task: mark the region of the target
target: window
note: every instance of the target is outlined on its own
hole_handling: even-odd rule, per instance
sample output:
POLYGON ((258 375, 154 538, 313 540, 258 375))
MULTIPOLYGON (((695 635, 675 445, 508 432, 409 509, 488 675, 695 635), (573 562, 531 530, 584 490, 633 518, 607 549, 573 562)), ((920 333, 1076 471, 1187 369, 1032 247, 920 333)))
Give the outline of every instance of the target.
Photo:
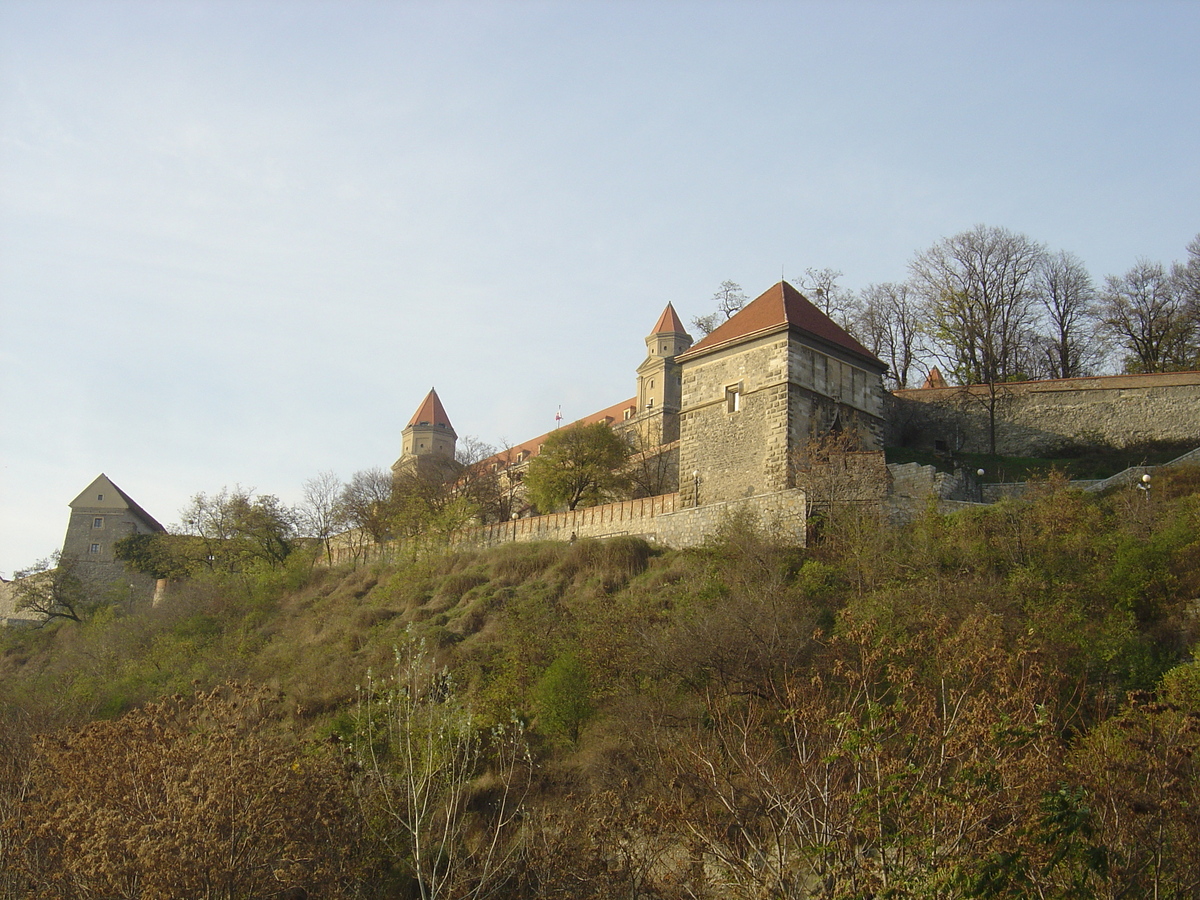
POLYGON ((93 554, 99 553, 100 545, 97 543, 92 543, 90 546, 89 552, 93 554))
POLYGON ((95 517, 93 521, 93 528, 102 528, 104 521, 103 517, 95 517))
POLYGON ((740 405, 741 383, 726 387, 725 391, 726 409, 727 413, 735 413, 740 411, 740 405))
POLYGON ((97 500, 99 501, 103 501, 104 497, 103 493, 99 493, 97 496, 97 500))

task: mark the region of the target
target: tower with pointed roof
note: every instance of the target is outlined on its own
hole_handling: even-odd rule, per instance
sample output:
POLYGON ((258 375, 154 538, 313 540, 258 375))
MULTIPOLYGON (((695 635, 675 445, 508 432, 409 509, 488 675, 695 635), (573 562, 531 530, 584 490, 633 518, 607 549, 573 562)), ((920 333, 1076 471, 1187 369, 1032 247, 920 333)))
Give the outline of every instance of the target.
POLYGON ((773 286, 678 357, 682 375, 679 467, 683 505, 706 505, 794 488, 794 465, 797 453, 810 439, 832 431, 855 431, 863 449, 883 449, 884 393, 882 378, 887 366, 785 281, 773 286))
POLYGON ((455 456, 457 436, 435 389, 431 388, 401 434, 402 440, 401 456, 391 468, 395 477, 405 472, 416 472, 421 474, 445 471, 453 466, 455 456))
POLYGON ((681 400, 681 368, 676 358, 692 345, 692 338, 686 331, 672 304, 668 303, 655 325, 653 331, 645 338, 648 354, 637 370, 636 418, 642 443, 649 447, 674 442, 679 436, 679 415, 681 400))

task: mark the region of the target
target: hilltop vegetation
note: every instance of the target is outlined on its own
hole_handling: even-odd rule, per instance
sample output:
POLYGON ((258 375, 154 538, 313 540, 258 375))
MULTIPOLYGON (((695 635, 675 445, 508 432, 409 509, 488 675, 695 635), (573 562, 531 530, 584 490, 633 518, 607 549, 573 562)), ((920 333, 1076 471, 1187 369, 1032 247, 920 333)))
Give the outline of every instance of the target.
POLYGON ((321 568, 305 553, 178 581, 157 609, 103 608, 86 621, 0 634, 0 886, 8 897, 328 896, 399 897, 1194 897, 1200 884, 1200 664, 1192 661, 1200 583, 1200 469, 1178 469, 1147 492, 1127 490, 1097 500, 1051 479, 1025 499, 945 517, 932 513, 898 529, 859 509, 837 510, 808 550, 780 544, 762 523, 731 520, 706 549, 671 552, 632 538, 452 551, 347 568, 321 568))

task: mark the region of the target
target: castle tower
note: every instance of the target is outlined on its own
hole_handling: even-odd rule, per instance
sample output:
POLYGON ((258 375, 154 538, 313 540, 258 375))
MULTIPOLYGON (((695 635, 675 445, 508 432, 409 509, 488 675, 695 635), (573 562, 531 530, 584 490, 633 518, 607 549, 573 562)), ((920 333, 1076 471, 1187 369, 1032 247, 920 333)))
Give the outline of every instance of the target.
POLYGON ((643 442, 649 447, 678 440, 679 435, 679 414, 681 402, 681 369, 675 358, 692 346, 692 338, 686 331, 671 303, 668 303, 646 341, 648 356, 637 369, 637 419, 643 442))
POLYGON ((863 450, 882 450, 885 364, 785 281, 773 286, 681 355, 680 474, 682 502, 689 507, 785 490, 794 486, 796 456, 811 440, 834 431, 853 430, 863 450))
POLYGON ((402 432, 402 445, 401 456, 392 467, 393 474, 397 476, 406 471, 424 473, 447 469, 454 463, 457 436, 435 390, 431 389, 402 432))
POLYGON ((130 569, 114 554, 114 543, 133 534, 151 534, 165 532, 165 528, 106 476, 103 472, 69 504, 71 513, 60 557, 74 563, 77 575, 97 590, 118 589, 120 596, 149 595, 154 589, 154 580, 130 569))

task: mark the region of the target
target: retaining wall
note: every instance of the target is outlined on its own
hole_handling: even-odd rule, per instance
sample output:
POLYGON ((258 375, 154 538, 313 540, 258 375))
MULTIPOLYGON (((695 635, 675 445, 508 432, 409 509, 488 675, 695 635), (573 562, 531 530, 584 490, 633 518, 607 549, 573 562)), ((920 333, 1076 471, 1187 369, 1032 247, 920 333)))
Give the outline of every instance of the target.
MULTIPOLYGON (((1149 375, 1127 375, 1017 383, 997 385, 995 397, 997 453, 1008 456, 1053 457, 1069 451, 1105 446, 1122 447, 1152 442, 1200 443, 1200 371, 1149 375)), ((897 391, 893 394, 889 414, 889 446, 989 453, 989 389, 985 385, 965 387, 897 391)))
POLYGON ((563 541, 584 537, 597 538, 632 535, 676 548, 700 545, 711 537, 730 514, 750 510, 762 525, 787 539, 804 544, 807 509, 803 490, 787 490, 748 498, 682 509, 678 493, 523 519, 465 530, 454 543, 475 546, 487 546, 516 541, 556 540, 563 541))

